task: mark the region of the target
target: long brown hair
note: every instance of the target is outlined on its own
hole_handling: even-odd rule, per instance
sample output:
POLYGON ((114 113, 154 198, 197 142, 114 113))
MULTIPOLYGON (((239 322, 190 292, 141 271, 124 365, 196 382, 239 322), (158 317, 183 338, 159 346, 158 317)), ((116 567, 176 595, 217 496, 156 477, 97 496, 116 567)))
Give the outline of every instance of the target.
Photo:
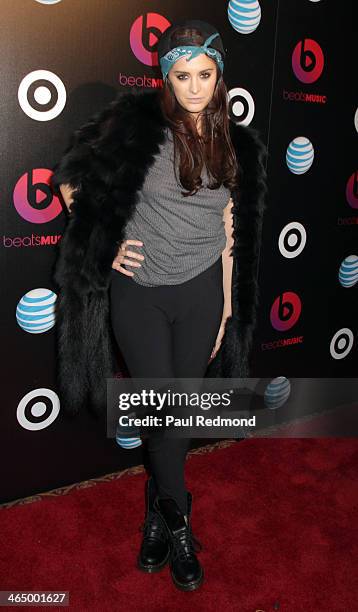
MULTIPOLYGON (((215 89, 211 100, 205 109, 201 112, 202 118, 202 135, 198 134, 194 121, 190 114, 181 107, 177 101, 170 81, 166 78, 160 94, 160 101, 162 112, 172 131, 174 143, 174 164, 176 172, 176 162, 179 153, 179 175, 181 184, 188 192, 181 192, 183 196, 194 195, 202 186, 201 173, 205 163, 208 173, 209 181, 208 188, 216 189, 223 185, 229 189, 237 188, 237 162, 229 131, 228 100, 227 89, 218 66, 217 68, 218 76, 215 89)), ((172 48, 181 44, 187 44, 198 46, 204 44, 204 38, 199 29, 183 27, 173 33, 171 42, 172 48)))

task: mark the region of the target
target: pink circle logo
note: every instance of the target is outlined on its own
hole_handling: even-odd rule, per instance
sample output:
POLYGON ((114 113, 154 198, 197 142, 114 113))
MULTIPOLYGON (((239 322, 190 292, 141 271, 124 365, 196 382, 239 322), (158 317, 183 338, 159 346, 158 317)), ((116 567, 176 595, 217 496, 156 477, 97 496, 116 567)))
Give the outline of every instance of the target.
POLYGON ((322 50, 319 44, 312 39, 306 38, 297 43, 292 55, 292 67, 295 75, 302 83, 312 83, 320 77, 322 73, 324 65, 324 58, 322 50))
POLYGON ((349 205, 354 209, 358 209, 358 170, 349 177, 346 188, 346 197, 349 205))
POLYGON ((49 169, 37 168, 23 174, 17 182, 14 189, 13 197, 14 205, 17 211, 22 218, 32 223, 40 224, 50 222, 59 215, 63 210, 59 198, 53 194, 49 184, 49 180, 53 173, 49 169))
POLYGON ((159 14, 155 13, 147 13, 144 15, 140 15, 134 22, 130 31, 130 45, 133 52, 137 59, 144 64, 150 66, 158 66, 158 55, 157 51, 152 49, 156 46, 160 36, 171 24, 166 18, 159 14))
POLYGON ((288 291, 279 295, 274 302, 271 309, 270 316, 271 323, 274 328, 280 331, 286 331, 295 325, 301 313, 301 302, 299 296, 293 292, 288 291))

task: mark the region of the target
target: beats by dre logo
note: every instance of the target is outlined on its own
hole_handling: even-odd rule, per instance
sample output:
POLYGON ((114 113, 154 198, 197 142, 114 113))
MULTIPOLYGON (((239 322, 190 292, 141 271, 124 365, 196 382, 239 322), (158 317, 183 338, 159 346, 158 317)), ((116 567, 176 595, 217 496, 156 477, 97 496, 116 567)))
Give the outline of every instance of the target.
POLYGON ((301 312, 301 301, 296 293, 288 291, 283 293, 277 297, 272 306, 270 316, 271 323, 274 328, 280 331, 286 331, 292 327, 297 321, 301 312))
POLYGON ((346 197, 349 204, 352 208, 358 209, 358 171, 355 171, 350 177, 347 183, 346 190, 346 197))
POLYGON ((23 78, 18 89, 18 99, 20 106, 25 113, 31 118, 38 121, 48 121, 53 119, 61 113, 66 103, 66 90, 64 85, 60 78, 55 74, 47 70, 37 70, 30 73, 23 78))
POLYGON ((166 18, 159 14, 155 13, 147 13, 144 15, 140 15, 134 22, 130 31, 130 45, 133 52, 139 61, 148 66, 158 66, 158 55, 157 51, 152 49, 156 46, 160 36, 171 24, 166 18))
POLYGON ((238 87, 230 90, 228 93, 229 115, 234 123, 240 123, 244 125, 249 125, 253 119, 255 108, 254 100, 249 92, 242 88, 238 87))
POLYGON ((291 222, 283 228, 280 234, 278 243, 279 249, 282 255, 287 258, 293 258, 298 256, 303 250, 305 246, 306 242, 306 231, 304 227, 301 223, 297 222, 291 222))
POLYGON ((318 79, 323 71, 324 63, 324 58, 322 50, 318 43, 312 39, 306 38, 297 43, 292 55, 292 67, 295 75, 301 82, 308 83, 312 83, 318 79))
POLYGON ((14 205, 17 211, 22 218, 30 222, 39 224, 51 221, 62 212, 62 207, 59 198, 53 194, 48 183, 52 173, 49 169, 38 168, 22 175, 15 185, 13 197, 14 205))

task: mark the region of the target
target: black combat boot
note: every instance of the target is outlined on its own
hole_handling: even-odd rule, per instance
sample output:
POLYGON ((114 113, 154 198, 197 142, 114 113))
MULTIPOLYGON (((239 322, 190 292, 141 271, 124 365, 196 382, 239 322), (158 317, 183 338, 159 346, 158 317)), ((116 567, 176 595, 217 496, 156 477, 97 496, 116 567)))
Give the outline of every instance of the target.
POLYGON ((172 578, 176 587, 185 591, 189 591, 197 589, 203 581, 204 573, 195 553, 200 551, 202 547, 200 543, 192 534, 190 519, 192 499, 192 495, 188 491, 187 515, 183 514, 175 499, 171 498, 160 498, 157 496, 154 502, 154 507, 163 519, 167 529, 170 541, 170 566, 172 578))
POLYGON ((137 560, 137 564, 138 568, 145 572, 150 573, 159 571, 165 566, 169 559, 170 551, 169 540, 166 528, 160 516, 153 508, 153 504, 156 494, 156 489, 153 477, 150 477, 147 481, 145 486, 146 508, 146 517, 144 522, 140 529, 143 533, 143 538, 139 554, 137 560))

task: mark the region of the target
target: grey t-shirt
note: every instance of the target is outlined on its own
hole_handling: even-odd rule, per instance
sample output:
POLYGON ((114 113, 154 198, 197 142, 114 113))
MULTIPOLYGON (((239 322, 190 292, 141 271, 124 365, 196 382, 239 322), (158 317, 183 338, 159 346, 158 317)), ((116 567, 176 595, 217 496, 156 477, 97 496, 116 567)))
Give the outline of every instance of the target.
MULTIPOLYGON (((124 264, 126 269, 134 272, 132 279, 144 286, 174 285, 182 283, 193 278, 211 266, 220 256, 226 245, 226 238, 223 211, 230 199, 230 190, 223 186, 213 191, 207 187, 208 177, 205 166, 202 175, 203 187, 194 195, 185 197, 181 194, 182 186, 177 183, 174 171, 174 145, 171 130, 166 128, 166 141, 160 146, 160 150, 146 176, 133 217, 126 223, 124 239, 142 240, 143 246, 129 245, 128 249, 144 255, 145 259, 140 261, 142 267, 135 267, 124 264)), ((177 174, 179 181, 179 170, 177 174)))

